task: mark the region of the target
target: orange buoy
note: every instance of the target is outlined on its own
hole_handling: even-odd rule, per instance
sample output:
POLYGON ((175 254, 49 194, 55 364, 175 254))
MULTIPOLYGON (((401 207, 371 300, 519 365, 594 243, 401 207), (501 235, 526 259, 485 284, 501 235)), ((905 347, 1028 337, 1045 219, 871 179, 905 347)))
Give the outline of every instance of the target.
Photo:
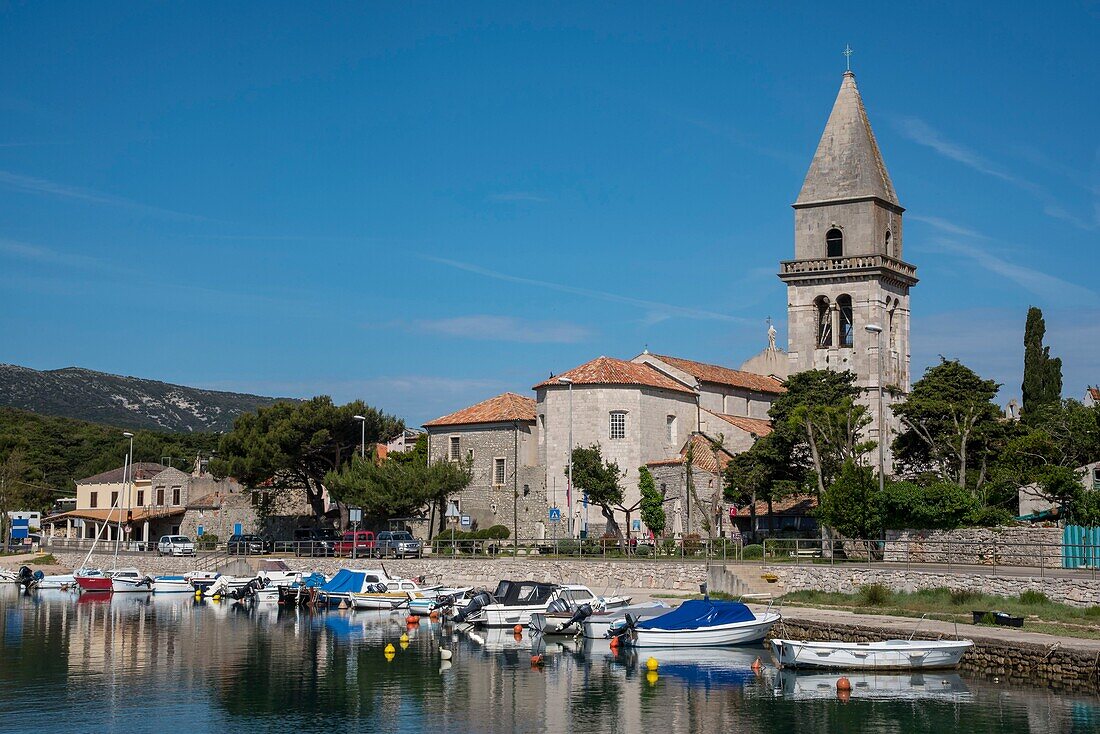
POLYGON ((523 626, 519 624, 516 624, 513 629, 514 634, 519 635, 521 635, 523 631, 523 626))
POLYGON ((759 675, 762 669, 761 658, 757 657, 750 667, 755 674, 759 675))
POLYGON ((538 667, 544 665, 544 657, 542 654, 538 654, 531 657, 531 663, 532 667, 538 667))
POLYGON ((415 625, 419 624, 419 617, 411 614, 406 617, 406 623, 409 625, 415 625))
POLYGON ((439 612, 436 610, 432 610, 428 615, 430 620, 433 621, 437 621, 439 618, 439 612))
POLYGON ((609 641, 609 645, 612 650, 616 650, 620 646, 620 642, 618 637, 612 637, 609 641))
POLYGON ((851 692, 852 688, 851 682, 848 678, 844 677, 840 677, 837 681, 836 688, 838 692, 851 692))

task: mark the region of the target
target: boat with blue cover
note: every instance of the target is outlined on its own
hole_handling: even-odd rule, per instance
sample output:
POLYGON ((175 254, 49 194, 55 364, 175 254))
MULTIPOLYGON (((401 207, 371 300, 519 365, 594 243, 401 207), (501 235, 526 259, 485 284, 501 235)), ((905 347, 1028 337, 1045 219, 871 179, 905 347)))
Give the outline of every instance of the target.
POLYGON ((634 620, 628 625, 627 636, 630 643, 639 647, 693 647, 742 645, 761 642, 781 617, 770 608, 760 613, 753 612, 748 606, 739 602, 704 599, 686 601, 674 610, 662 615, 643 620, 634 620))
POLYGON ((344 602, 351 604, 353 599, 352 595, 368 592, 375 584, 385 584, 391 580, 383 570, 363 569, 340 569, 330 580, 318 589, 318 594, 321 599, 330 604, 337 604, 344 602))

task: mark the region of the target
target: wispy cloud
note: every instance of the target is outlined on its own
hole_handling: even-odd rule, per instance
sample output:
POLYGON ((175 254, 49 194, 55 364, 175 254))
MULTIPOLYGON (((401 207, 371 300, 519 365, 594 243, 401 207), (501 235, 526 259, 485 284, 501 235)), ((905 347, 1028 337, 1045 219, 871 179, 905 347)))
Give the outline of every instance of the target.
POLYGON ((95 258, 61 251, 41 246, 13 240, 0 238, 0 256, 4 256, 33 262, 79 268, 86 267, 100 267, 104 264, 95 258))
POLYGON ((205 219, 200 216, 145 204, 121 197, 69 185, 23 175, 0 169, 0 185, 23 192, 56 198, 66 199, 127 209, 154 215, 188 219, 205 219))
POLYGON ((577 324, 559 321, 530 320, 507 316, 481 315, 466 316, 432 320, 419 320, 412 322, 413 328, 425 332, 463 339, 528 343, 575 343, 589 339, 592 335, 590 330, 577 324))
MULTIPOLYGON (((1043 214, 1069 223, 1078 228, 1089 231, 1100 229, 1100 202, 1094 201, 1094 207, 1098 210, 1094 215, 1094 222, 1073 214, 1056 198, 1041 186, 993 162, 965 145, 949 140, 925 121, 914 117, 903 117, 895 120, 896 127, 903 136, 916 143, 930 148, 946 158, 953 160, 981 173, 1009 183, 1031 194, 1041 203, 1043 214)), ((1095 198, 1097 194, 1096 186, 1085 188, 1095 198)))
POLYGON ((982 234, 972 229, 938 217, 932 216, 926 216, 910 214, 907 218, 910 220, 925 223, 939 230, 950 234, 981 239, 991 239, 986 235, 982 234))
POLYGON ((488 269, 477 265, 421 254, 422 259, 456 269, 501 281, 542 288, 600 300, 634 306, 644 309, 651 319, 655 313, 701 320, 710 320, 741 323, 750 323, 746 319, 717 312, 680 306, 626 296, 612 293, 512 275, 488 269))
POLYGON ((487 200, 495 202, 521 202, 544 203, 550 200, 543 196, 528 192, 516 191, 514 192, 505 192, 492 194, 487 197, 487 200))

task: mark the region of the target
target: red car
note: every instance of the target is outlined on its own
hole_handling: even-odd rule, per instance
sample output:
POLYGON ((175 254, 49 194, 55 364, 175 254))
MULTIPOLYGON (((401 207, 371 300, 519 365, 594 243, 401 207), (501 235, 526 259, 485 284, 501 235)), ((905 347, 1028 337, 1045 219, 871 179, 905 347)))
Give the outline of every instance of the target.
POLYGON ((335 545, 334 550, 335 555, 342 556, 349 556, 355 555, 359 557, 369 557, 375 554, 376 550, 375 535, 372 531, 347 531, 335 545))

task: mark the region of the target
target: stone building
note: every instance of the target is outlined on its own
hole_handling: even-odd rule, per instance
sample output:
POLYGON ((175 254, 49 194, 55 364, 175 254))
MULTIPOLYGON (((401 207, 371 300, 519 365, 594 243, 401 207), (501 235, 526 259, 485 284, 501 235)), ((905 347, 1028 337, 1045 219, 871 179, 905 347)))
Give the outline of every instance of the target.
POLYGON ((905 397, 910 387, 909 364, 910 288, 917 283, 916 268, 903 260, 902 208, 872 131, 853 73, 846 71, 838 96, 795 204, 795 259, 781 262, 779 276, 788 290, 788 354, 790 375, 808 369, 852 370, 870 411, 869 439, 879 440, 879 395, 886 395, 882 409, 888 427, 894 423, 889 406, 905 397))
POLYGON ((470 517, 470 526, 456 528, 466 530, 502 525, 508 527, 513 536, 526 539, 542 539, 546 534, 547 504, 544 473, 538 463, 535 411, 535 400, 512 393, 505 393, 424 424, 428 434, 428 461, 470 462, 473 477, 470 485, 453 500, 462 516, 470 517))

